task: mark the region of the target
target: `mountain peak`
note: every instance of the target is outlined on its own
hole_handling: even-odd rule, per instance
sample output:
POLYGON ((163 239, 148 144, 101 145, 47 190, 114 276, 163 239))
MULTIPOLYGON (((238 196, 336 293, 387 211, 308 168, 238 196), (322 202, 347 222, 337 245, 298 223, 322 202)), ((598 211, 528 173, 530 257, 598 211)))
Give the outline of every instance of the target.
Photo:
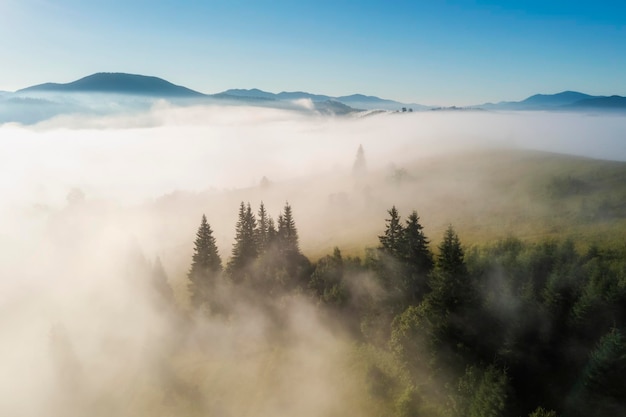
POLYGON ((176 85, 158 77, 116 72, 100 72, 82 78, 72 82, 63 84, 55 83, 47 83, 25 88, 17 92, 51 92, 74 93, 110 93, 151 96, 166 97, 201 97, 205 95, 199 92, 180 86, 176 85))

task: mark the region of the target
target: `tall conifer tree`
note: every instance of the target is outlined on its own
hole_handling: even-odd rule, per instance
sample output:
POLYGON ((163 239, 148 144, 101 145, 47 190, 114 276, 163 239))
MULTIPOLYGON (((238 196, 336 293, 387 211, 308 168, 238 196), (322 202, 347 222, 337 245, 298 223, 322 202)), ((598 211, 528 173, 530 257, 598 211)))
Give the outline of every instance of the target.
POLYGON ((227 266, 228 272, 234 282, 241 282, 246 274, 245 270, 259 254, 257 242, 256 223, 255 216, 249 203, 246 206, 242 201, 239 210, 239 218, 236 225, 236 231, 235 242, 233 246, 232 255, 227 266))
POLYGON ((445 230, 444 238, 439 247, 439 253, 437 259, 437 267, 442 271, 454 275, 467 275, 467 270, 464 258, 464 252, 457 234, 453 227, 451 225, 445 230))
POLYGON ((387 254, 400 258, 402 253, 403 235, 404 230, 402 226, 400 217, 395 206, 394 206, 387 212, 391 217, 385 220, 387 224, 383 235, 379 236, 379 240, 381 245, 380 248, 387 254))
POLYGON ((401 258, 404 264, 404 283, 403 288, 406 300, 410 305, 420 300, 424 295, 427 289, 426 278, 433 268, 433 256, 428 246, 429 242, 423 232, 423 227, 419 222, 419 217, 416 211, 413 211, 408 218, 402 234, 401 253, 401 258))
POLYGON ((280 251, 286 254, 294 254, 299 253, 299 249, 298 234, 291 207, 288 202, 286 203, 283 211, 278 218, 278 226, 277 235, 280 251))
POLYGON ((194 251, 191 268, 188 274, 189 282, 188 287, 191 294, 191 302, 194 307, 198 307, 209 304, 211 293, 218 275, 222 272, 222 263, 218 253, 213 233, 208 223, 205 215, 203 215, 200 226, 196 234, 194 251))
POLYGON ((269 245, 270 235, 270 219, 262 201, 258 212, 258 218, 256 231, 259 254, 266 251, 269 245))
POLYGON ((363 145, 359 145, 357 152, 356 158, 352 168, 352 173, 355 178, 363 177, 367 172, 367 167, 365 158, 364 153, 363 145))
POLYGON ((413 211, 407 219, 402 236, 402 256, 404 260, 415 272, 426 273, 430 272, 434 265, 433 256, 428 246, 429 242, 424 234, 423 227, 419 221, 419 217, 416 211, 413 211))

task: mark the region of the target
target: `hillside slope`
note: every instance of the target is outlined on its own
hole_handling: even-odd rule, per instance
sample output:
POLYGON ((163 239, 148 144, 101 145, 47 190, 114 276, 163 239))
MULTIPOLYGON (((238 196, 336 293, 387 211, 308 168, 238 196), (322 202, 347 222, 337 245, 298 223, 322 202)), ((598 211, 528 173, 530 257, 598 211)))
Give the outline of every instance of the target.
MULTIPOLYGON (((418 212, 426 234, 435 249, 449 223, 455 227, 465 245, 485 243, 512 235, 528 241, 537 241, 553 237, 572 237, 577 245, 622 243, 626 227, 626 163, 605 161, 544 152, 500 149, 450 154, 418 159, 409 164, 371 170, 362 178, 355 179, 348 170, 288 181, 274 182, 256 187, 220 192, 192 193, 178 192, 158 198, 153 208, 156 222, 164 224, 171 222, 181 227, 170 232, 182 234, 172 240, 172 244, 185 245, 202 209, 210 208, 210 215, 226 227, 216 230, 218 245, 224 258, 230 254, 238 204, 242 201, 249 202, 256 208, 262 200, 271 215, 275 217, 287 199, 293 208, 303 252, 313 258, 329 254, 335 245, 348 254, 363 255, 365 247, 378 246, 378 237, 384 229, 388 209, 395 205, 404 220, 414 209, 418 212), (174 212, 175 219, 168 219, 174 212)), ((179 260, 181 266, 186 262, 190 248, 186 247, 179 260)), ((139 224, 146 219, 138 219, 139 224)))

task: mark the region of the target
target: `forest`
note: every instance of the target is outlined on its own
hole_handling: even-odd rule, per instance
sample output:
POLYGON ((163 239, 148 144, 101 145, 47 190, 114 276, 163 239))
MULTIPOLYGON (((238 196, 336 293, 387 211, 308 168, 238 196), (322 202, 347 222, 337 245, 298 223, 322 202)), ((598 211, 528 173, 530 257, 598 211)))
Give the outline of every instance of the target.
MULTIPOLYGON (((514 237, 466 247, 452 225, 447 228, 439 244, 435 247, 424 233, 417 210, 402 216, 394 205, 380 222, 379 246, 366 249, 364 257, 344 256, 339 248, 313 262, 300 251, 295 211, 287 202, 274 221, 261 201, 257 211, 248 203, 240 202, 231 255, 225 265, 219 255, 211 226, 203 215, 196 234, 191 265, 187 275, 188 307, 177 302, 159 260, 153 265, 143 262, 154 308, 170 320, 179 335, 191 330, 193 321, 209 320, 227 325, 238 322, 242 303, 267 317, 269 345, 274 345, 271 360, 280 362, 282 355, 275 351, 290 343, 289 317, 293 300, 306 299, 327 330, 346 336, 349 346, 345 358, 352 370, 346 383, 364 388, 359 408, 350 408, 354 398, 347 397, 341 407, 314 413, 334 415, 352 409, 356 415, 442 416, 622 416, 626 410, 626 385, 622 383, 626 365, 626 251, 623 247, 591 245, 580 251, 571 239, 550 239, 528 243, 514 237)), ((197 384, 179 371, 165 355, 155 380, 161 385, 158 396, 174 404, 187 404, 186 415, 227 414, 237 412, 203 408, 214 394, 201 382, 197 384)), ((272 377, 262 380, 268 397, 273 396, 272 377)), ((170 355, 181 355, 181 344, 171 342, 170 355)), ((215 373, 210 369, 199 367, 196 372, 215 373)))

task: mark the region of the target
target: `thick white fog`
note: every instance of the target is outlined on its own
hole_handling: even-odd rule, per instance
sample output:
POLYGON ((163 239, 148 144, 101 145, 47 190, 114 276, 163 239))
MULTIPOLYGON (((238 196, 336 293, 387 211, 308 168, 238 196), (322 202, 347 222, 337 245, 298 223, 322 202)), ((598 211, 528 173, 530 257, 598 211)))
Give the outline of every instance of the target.
POLYGON ((368 163, 378 167, 391 163, 399 163, 440 152, 488 146, 510 146, 614 160, 626 160, 626 117, 617 115, 596 115, 544 112, 493 113, 489 112, 427 112, 407 114, 383 114, 360 118, 313 117, 295 112, 253 107, 209 107, 173 108, 164 103, 146 113, 111 117, 63 116, 29 127, 7 124, 0 127, 2 150, 0 161, 3 189, 37 203, 62 201, 68 189, 77 186, 92 197, 136 202, 176 190, 224 189, 257 185, 262 176, 278 181, 350 168, 358 145, 362 143, 368 155, 368 163))
MULTIPOLYGON (((230 254, 239 202, 250 202, 255 211, 263 200, 274 219, 288 200, 293 208, 304 254, 312 257, 331 252, 334 245, 360 239, 349 250, 359 251, 364 233, 383 228, 385 209, 395 204, 420 210, 426 196, 431 190, 409 195, 406 189, 386 187, 374 177, 391 169, 431 163, 433 156, 491 148, 522 148, 626 161, 626 116, 555 113, 426 112, 377 114, 364 117, 328 117, 267 108, 214 106, 177 108, 161 103, 148 112, 129 116, 91 117, 64 116, 31 126, 0 125, 0 364, 0 415, 192 415, 202 412, 212 415, 294 415, 367 414, 367 403, 358 402, 361 386, 345 383, 360 372, 346 359, 354 349, 341 334, 324 325, 304 299, 281 300, 285 323, 280 338, 264 314, 224 289, 224 297, 237 306, 238 315, 230 321, 195 318, 187 331, 150 304, 145 276, 159 256, 179 305, 188 306, 185 277, 190 264, 195 233, 203 212, 211 225, 224 263, 230 254), (372 182, 364 185, 350 175, 358 146, 362 144, 372 182), (161 404, 164 391, 172 401, 161 404)), ((429 233, 429 213, 421 213, 429 233)))

